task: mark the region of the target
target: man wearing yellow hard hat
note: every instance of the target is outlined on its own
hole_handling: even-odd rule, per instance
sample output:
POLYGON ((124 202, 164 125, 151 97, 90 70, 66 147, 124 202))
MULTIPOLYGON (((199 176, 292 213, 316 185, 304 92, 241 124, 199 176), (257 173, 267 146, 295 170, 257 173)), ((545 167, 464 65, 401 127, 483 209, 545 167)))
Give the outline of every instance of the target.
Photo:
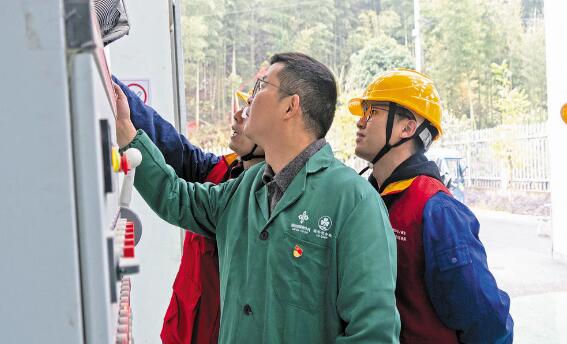
POLYGON ((361 118, 357 121, 356 155, 370 163, 373 170, 369 180, 382 197, 389 211, 389 217, 397 239, 398 257, 398 269, 396 300, 402 323, 400 343, 511 343, 513 336, 513 321, 509 313, 510 300, 507 294, 499 289, 488 267, 485 249, 479 239, 479 223, 473 213, 463 204, 456 200, 442 182, 437 166, 423 154, 442 133, 442 110, 440 97, 430 78, 413 70, 399 69, 383 73, 372 82, 361 97, 349 100, 350 113, 361 118))
MULTIPOLYGON (((146 131, 163 154, 168 164, 174 168, 178 176, 189 182, 211 182, 217 184, 237 177, 250 167, 264 160, 264 150, 243 134, 244 125, 246 121, 242 108, 234 112, 231 123, 232 133, 230 137, 229 146, 235 153, 218 156, 203 151, 191 143, 152 108, 146 105, 125 85, 117 79, 113 78, 119 88, 116 87, 118 111, 130 111, 130 117, 135 127, 146 131)), ((171 300, 166 312, 160 337, 164 344, 190 343, 197 344, 218 342, 220 319, 220 290, 218 252, 216 242, 203 236, 187 231, 185 235, 179 270, 175 279, 171 300)), ((237 90, 236 96, 246 105, 250 95, 237 90)))

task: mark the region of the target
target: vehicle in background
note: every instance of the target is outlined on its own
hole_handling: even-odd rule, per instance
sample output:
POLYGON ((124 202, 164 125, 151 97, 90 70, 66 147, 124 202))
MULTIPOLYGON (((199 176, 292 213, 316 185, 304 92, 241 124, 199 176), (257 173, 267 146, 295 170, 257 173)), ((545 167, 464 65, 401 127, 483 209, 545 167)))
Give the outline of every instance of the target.
POLYGON ((438 167, 444 184, 451 192, 456 199, 463 203, 465 202, 464 186, 465 184, 465 172, 467 168, 463 157, 461 153, 455 149, 441 148, 431 149, 426 153, 427 158, 431 161, 435 162, 438 167))

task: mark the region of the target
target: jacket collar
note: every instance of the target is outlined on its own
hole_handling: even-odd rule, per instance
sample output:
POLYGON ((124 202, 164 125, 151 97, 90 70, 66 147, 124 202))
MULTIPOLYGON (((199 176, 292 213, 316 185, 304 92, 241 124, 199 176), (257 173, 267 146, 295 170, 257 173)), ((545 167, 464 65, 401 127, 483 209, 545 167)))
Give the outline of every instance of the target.
MULTIPOLYGON (((437 165, 433 162, 428 160, 424 154, 420 153, 413 155, 400 164, 384 182, 378 191, 382 194, 391 184, 411 179, 421 175, 426 175, 441 181, 441 179, 437 165)), ((378 187, 375 181, 373 182, 374 177, 371 175, 369 179, 373 186, 378 187)))
MULTIPOLYGON (((267 197, 267 187, 263 184, 261 171, 256 178, 255 183, 260 183, 261 187, 255 192, 255 196, 257 204, 263 216, 267 222, 266 227, 280 213, 289 207, 301 197, 305 191, 306 181, 308 175, 317 173, 329 167, 333 161, 334 157, 332 150, 328 143, 309 159, 305 165, 297 174, 293 179, 291 183, 288 187, 283 196, 274 209, 270 217, 269 212, 269 201, 267 197)), ((260 232, 264 228, 259 228, 260 232)))

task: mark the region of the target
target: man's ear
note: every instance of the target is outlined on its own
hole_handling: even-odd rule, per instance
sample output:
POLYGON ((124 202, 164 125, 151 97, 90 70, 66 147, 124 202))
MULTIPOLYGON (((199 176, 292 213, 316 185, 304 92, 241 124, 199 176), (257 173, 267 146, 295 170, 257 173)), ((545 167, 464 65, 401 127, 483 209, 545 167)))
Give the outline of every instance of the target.
POLYGON ((400 138, 405 138, 412 137, 415 133, 417 129, 418 125, 416 120, 410 119, 404 119, 402 123, 399 124, 403 124, 403 128, 400 134, 400 138))
POLYGON ((290 95, 288 102, 288 107, 285 114, 284 115, 284 119, 288 119, 300 114, 301 114, 301 103, 299 95, 295 94, 291 96, 290 95))

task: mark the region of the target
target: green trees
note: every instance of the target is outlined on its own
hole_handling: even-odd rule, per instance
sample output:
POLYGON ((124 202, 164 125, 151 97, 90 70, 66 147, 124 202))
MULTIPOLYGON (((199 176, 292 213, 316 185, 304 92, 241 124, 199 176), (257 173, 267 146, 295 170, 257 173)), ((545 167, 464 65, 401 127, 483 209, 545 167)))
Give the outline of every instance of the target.
POLYGON ((395 38, 396 34, 400 32, 401 24, 399 15, 395 12, 391 10, 385 10, 378 14, 373 11, 367 11, 360 13, 358 21, 359 25, 355 30, 349 39, 354 50, 348 62, 349 71, 343 87, 346 91, 358 91, 365 88, 377 75, 384 71, 395 68, 414 68, 412 53, 408 46, 400 44, 398 40, 405 40, 405 36, 395 38))
POLYGON ((531 10, 525 11, 521 0, 502 1, 494 0, 463 0, 458 2, 447 0, 426 0, 424 6, 425 70, 438 84, 447 109, 452 116, 467 117, 476 128, 486 128, 509 122, 510 116, 515 116, 534 121, 544 120, 546 106, 545 81, 545 56, 543 22, 541 15, 541 2, 533 1, 525 1, 531 10), (495 66, 505 67, 505 70, 499 70, 495 66))
MULTIPOLYGON (((188 118, 203 123, 227 122, 229 118, 234 89, 249 90, 259 69, 266 64, 266 59, 275 52, 295 50, 312 55, 328 65, 336 75, 342 96, 359 93, 379 73, 393 67, 414 67, 413 0, 314 0, 279 2, 264 0, 188 0, 183 2, 183 29, 188 118)), ((542 16, 543 0, 420 0, 422 11, 421 19, 424 63, 424 72, 432 77, 438 85, 448 113, 458 122, 467 121, 477 128, 487 128, 501 124, 544 120, 546 107, 544 30, 542 16)))

